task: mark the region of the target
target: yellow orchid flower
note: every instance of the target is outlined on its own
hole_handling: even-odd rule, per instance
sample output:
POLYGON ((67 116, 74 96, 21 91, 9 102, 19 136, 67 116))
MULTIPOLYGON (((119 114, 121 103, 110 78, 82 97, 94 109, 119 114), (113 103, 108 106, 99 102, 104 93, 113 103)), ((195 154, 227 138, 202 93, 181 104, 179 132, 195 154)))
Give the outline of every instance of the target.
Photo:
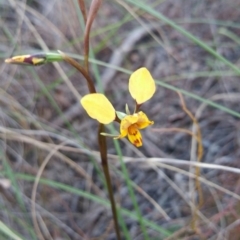
POLYGON ((114 138, 117 139, 122 138, 128 136, 129 141, 134 145, 137 147, 143 146, 142 145, 142 137, 140 132, 139 129, 143 129, 154 123, 154 122, 149 120, 145 113, 144 113, 141 111, 137 113, 135 113, 132 115, 126 115, 122 120, 120 124, 120 135, 114 138))
MULTIPOLYGON (((92 93, 94 94, 89 94, 83 97, 80 101, 83 107, 91 118, 95 119, 103 124, 108 124, 114 121, 120 120, 120 136, 115 136, 115 140, 121 138, 128 136, 129 141, 134 145, 138 147, 142 146, 142 138, 139 129, 144 129, 155 122, 149 120, 145 113, 142 112, 142 111, 130 114, 127 106, 127 114, 116 112, 114 108, 108 99, 103 94, 97 93, 92 93)), ((150 99, 153 95, 156 89, 155 83, 149 71, 145 68, 140 68, 131 74, 129 81, 129 90, 131 95, 136 102, 136 110, 143 103, 150 99)), ((109 134, 103 134, 107 136, 109 134)))

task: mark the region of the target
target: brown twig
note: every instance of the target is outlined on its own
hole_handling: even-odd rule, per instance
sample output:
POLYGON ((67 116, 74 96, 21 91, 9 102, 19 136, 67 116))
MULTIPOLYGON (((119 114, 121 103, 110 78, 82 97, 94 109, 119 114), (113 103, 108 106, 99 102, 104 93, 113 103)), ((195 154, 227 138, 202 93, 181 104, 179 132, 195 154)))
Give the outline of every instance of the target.
MULTIPOLYGON (((181 103, 183 111, 189 116, 197 128, 197 133, 196 138, 198 143, 197 154, 197 161, 200 163, 203 155, 203 149, 201 132, 200 127, 197 120, 194 116, 187 108, 183 97, 181 93, 179 92, 177 92, 179 96, 181 103)), ((197 210, 202 206, 203 202, 203 196, 201 186, 201 184, 199 180, 200 174, 200 168, 196 166, 195 171, 196 176, 195 185, 198 192, 199 197, 199 201, 198 205, 195 209, 193 218, 192 223, 192 228, 196 230, 195 221, 196 223, 197 215, 197 210)))
POLYGON ((192 131, 182 128, 164 128, 160 129, 152 128, 151 131, 156 132, 172 132, 176 131, 174 132, 179 132, 188 134, 197 139, 197 138, 192 132, 192 131))

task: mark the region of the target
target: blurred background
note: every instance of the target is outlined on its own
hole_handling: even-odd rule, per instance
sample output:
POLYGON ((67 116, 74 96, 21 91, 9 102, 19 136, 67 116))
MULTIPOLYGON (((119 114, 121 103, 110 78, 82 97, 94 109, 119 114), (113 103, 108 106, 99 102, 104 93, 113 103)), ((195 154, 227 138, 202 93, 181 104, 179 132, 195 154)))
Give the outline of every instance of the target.
MULTIPOLYGON (((155 124, 143 131, 143 146, 137 149, 125 139, 118 140, 107 139, 112 182, 116 200, 121 208, 120 225, 125 239, 145 239, 143 224, 149 239, 240 239, 240 186, 239 182, 240 150, 239 128, 240 106, 240 2, 236 0, 143 0, 134 2, 129 0, 104 0, 91 29, 90 71, 99 92, 104 92, 118 111, 125 111, 125 103, 133 112, 134 102, 128 91, 129 74, 141 66, 147 67, 156 81, 157 90, 153 98, 144 104, 141 108, 155 124), (193 119, 197 120, 203 144, 197 144, 196 136, 198 129, 193 119), (201 189, 194 189, 196 174, 201 177, 201 189), (134 206, 134 199, 129 189, 133 189, 135 199, 141 213, 139 217, 134 206), (203 147, 204 155, 199 159, 199 145, 203 147), (200 173, 196 173, 194 166, 198 160, 200 173), (125 162, 128 173, 123 172, 125 162), (197 205, 202 197, 201 206, 197 205), (194 118, 188 115, 188 110, 194 118), (180 101, 184 99, 185 105, 180 101)), ((1 56, 0 107, 0 239, 116 239, 113 223, 99 157, 97 137, 97 122, 88 116, 79 103, 79 98, 89 92, 84 77, 68 64, 63 62, 34 67, 29 66, 7 65, 3 59, 18 55, 61 50, 83 63, 84 45, 84 22, 77 0, 54 1, 38 0, 0 0, 0 52, 1 56), (43 179, 36 185, 38 178, 43 179)), ((106 127, 106 132, 118 134, 119 124, 113 124, 106 127)), ((87 13, 92 1, 86 0, 87 13)))

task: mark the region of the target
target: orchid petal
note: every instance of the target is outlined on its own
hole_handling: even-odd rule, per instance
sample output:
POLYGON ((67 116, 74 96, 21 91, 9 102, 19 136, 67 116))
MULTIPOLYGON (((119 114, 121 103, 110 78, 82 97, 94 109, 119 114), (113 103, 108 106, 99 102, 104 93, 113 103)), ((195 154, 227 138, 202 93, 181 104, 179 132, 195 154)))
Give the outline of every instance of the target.
POLYGON ((129 81, 129 91, 132 97, 132 98, 136 100, 137 104, 141 104, 145 102, 151 98, 155 92, 156 88, 155 82, 154 81, 149 71, 145 68, 140 68, 131 74, 129 81))
POLYGON ((143 129, 149 126, 149 125, 153 125, 154 123, 154 122, 149 120, 146 114, 141 111, 138 113, 138 120, 136 124, 137 124, 138 128, 139 129, 143 129))
POLYGON ((115 110, 111 103, 110 102, 105 96, 105 95, 98 93, 92 93, 94 94, 89 94, 84 96, 80 101, 83 107, 91 118, 95 119, 101 123, 104 124, 108 124, 115 120, 116 115, 115 110))

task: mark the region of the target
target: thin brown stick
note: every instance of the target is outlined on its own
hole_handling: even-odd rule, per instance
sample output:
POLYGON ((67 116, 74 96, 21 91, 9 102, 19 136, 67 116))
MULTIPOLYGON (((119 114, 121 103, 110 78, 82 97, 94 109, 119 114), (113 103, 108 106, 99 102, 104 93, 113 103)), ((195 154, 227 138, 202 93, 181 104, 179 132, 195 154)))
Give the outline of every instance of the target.
POLYGON ((156 128, 152 128, 151 131, 156 132, 174 132, 172 131, 184 133, 188 134, 197 139, 197 138, 192 132, 192 131, 182 128, 162 128, 158 129, 156 128))
POLYGON ((179 96, 182 106, 183 109, 197 127, 198 128, 197 133, 199 147, 198 145, 198 161, 201 161, 203 154, 203 150, 202 139, 200 127, 197 120, 194 116, 187 108, 183 97, 181 93, 179 92, 178 91, 179 96))
MULTIPOLYGON (((191 119, 196 126, 197 128, 197 136, 196 136, 198 144, 197 153, 197 161, 200 163, 203 155, 203 149, 201 132, 200 127, 197 120, 194 116, 187 108, 183 97, 181 93, 179 92, 177 92, 179 96, 181 102, 182 108, 185 112, 191 119)), ((195 181, 195 185, 198 192, 199 198, 199 202, 197 207, 195 208, 192 223, 192 228, 196 230, 196 224, 197 214, 197 210, 202 206, 203 202, 203 196, 202 191, 201 184, 199 180, 200 174, 200 168, 196 166, 195 171, 196 177, 195 181)))

